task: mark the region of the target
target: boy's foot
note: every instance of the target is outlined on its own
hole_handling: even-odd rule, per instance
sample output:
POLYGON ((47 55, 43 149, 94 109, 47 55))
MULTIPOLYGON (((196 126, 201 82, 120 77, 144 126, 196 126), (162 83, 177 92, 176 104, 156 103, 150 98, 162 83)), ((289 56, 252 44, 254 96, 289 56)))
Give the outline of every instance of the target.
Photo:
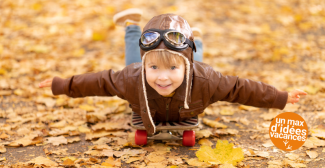
POLYGON ((142 14, 142 11, 140 9, 136 8, 131 8, 118 13, 114 15, 113 20, 113 22, 117 25, 121 26, 136 25, 140 22, 142 14))
POLYGON ((192 30, 192 34, 193 32, 194 39, 200 39, 201 41, 202 33, 201 29, 197 28, 199 27, 193 27, 192 30))

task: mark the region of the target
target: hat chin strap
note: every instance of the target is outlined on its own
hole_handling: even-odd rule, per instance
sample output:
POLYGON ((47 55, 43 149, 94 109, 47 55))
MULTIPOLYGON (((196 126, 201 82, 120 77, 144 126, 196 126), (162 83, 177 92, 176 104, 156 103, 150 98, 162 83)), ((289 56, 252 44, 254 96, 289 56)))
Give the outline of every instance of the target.
MULTIPOLYGON (((149 105, 148 106, 147 94, 145 84, 144 72, 145 68, 144 62, 145 62, 146 55, 151 52, 161 52, 166 51, 173 54, 180 56, 185 60, 186 72, 186 90, 184 103, 184 107, 185 109, 189 109, 188 102, 187 104, 187 100, 189 93, 189 86, 188 88, 189 83, 190 65, 190 63, 188 59, 182 54, 181 53, 170 50, 164 49, 155 49, 148 51, 143 55, 142 62, 142 80, 143 92, 145 99, 146 106, 151 124, 152 124, 154 129, 154 133, 156 132, 156 128, 151 115, 149 105)), ((191 83, 191 88, 192 86, 192 81, 191 83)))

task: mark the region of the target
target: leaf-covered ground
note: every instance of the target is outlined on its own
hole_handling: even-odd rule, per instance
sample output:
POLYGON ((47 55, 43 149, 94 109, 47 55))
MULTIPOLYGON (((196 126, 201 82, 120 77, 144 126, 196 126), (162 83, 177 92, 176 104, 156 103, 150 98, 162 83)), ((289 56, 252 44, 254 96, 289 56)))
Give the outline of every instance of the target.
MULTIPOLYGON (((325 161, 325 44, 325 2, 313 0, 271 1, 245 0, 221 1, 202 0, 158 1, 148 1, 142 0, 130 1, 77 0, 69 1, 61 0, 53 1, 31 0, 1 0, 0 5, 0 138, 0 165, 87 166, 99 167, 104 166, 127 167, 206 166, 210 164, 199 162, 195 153, 203 145, 216 147, 217 140, 228 140, 235 148, 240 147, 244 153, 244 160, 237 164, 238 167, 325 167, 325 161), (288 104, 284 110, 265 109, 220 102, 210 105, 200 117, 200 127, 196 132, 197 140, 195 147, 183 147, 180 142, 168 142, 156 141, 142 147, 135 146, 133 140, 135 130, 130 127, 130 109, 127 102, 115 97, 102 97, 70 98, 64 95, 53 96, 50 89, 39 89, 37 85, 43 80, 57 76, 64 78, 74 75, 110 69, 119 70, 124 69, 124 28, 115 26, 112 21, 113 14, 132 7, 142 8, 144 15, 140 24, 142 28, 153 16, 164 13, 175 13, 184 17, 192 27, 200 27, 203 33, 204 53, 203 61, 225 75, 234 75, 271 84, 280 90, 287 91, 297 88, 307 91, 308 95, 301 98, 300 102, 294 105, 288 104), (268 131, 271 120, 278 114, 289 111, 298 113, 305 119, 309 129, 309 136, 304 146, 293 152, 282 152, 270 142, 268 131)), ((223 165, 219 167, 231 167, 231 165, 223 165)))

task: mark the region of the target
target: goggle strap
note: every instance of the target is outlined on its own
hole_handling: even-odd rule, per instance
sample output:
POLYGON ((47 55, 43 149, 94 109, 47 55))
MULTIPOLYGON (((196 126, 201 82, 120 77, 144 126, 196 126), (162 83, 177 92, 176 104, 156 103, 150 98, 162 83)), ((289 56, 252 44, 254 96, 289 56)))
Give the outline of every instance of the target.
POLYGON ((193 50, 194 51, 196 52, 196 47, 193 41, 192 41, 187 38, 186 39, 185 43, 189 45, 189 48, 190 46, 193 50))

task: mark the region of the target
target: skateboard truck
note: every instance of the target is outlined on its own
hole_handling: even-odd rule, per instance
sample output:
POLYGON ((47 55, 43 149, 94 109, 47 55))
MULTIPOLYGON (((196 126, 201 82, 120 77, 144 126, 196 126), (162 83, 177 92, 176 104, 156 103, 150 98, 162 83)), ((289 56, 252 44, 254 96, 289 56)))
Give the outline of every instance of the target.
POLYGON ((152 140, 181 140, 183 139, 179 137, 172 134, 173 133, 167 130, 163 130, 158 134, 156 134, 150 137, 147 137, 147 139, 152 140))
POLYGON ((194 146, 195 144, 195 132, 191 129, 197 128, 198 126, 198 120, 197 116, 184 121, 178 122, 155 122, 157 133, 153 135, 148 137, 148 136, 142 121, 141 116, 134 112, 132 112, 132 119, 131 126, 137 130, 135 134, 135 143, 138 145, 145 145, 147 144, 147 140, 182 140, 183 147, 184 146, 194 146), (173 135, 171 131, 169 130, 184 130, 182 136, 173 135))

